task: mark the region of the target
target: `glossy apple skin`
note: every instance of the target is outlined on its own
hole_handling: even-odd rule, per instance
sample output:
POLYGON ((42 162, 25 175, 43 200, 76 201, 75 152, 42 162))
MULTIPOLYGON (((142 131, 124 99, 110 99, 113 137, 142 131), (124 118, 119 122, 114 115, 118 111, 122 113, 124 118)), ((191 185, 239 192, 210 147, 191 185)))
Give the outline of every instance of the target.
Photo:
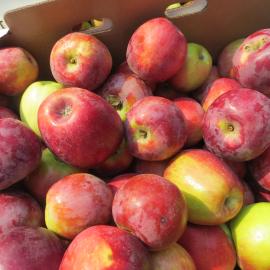
POLYGON ((41 145, 39 141, 37 136, 29 129, 23 125, 23 123, 18 120, 10 118, 0 119, 0 190, 4 189, 21 180, 34 170, 38 165, 40 161, 41 157, 41 145))
POLYGON ((42 152, 41 161, 36 169, 25 178, 24 183, 30 193, 41 203, 45 206, 46 195, 50 187, 56 182, 65 176, 75 173, 81 172, 78 168, 76 168, 64 163, 56 158, 51 151, 46 147, 42 152))
POLYGON ((270 71, 270 67, 269 63, 270 59, 270 29, 264 29, 257 31, 247 37, 236 51, 233 58, 233 63, 232 76, 238 80, 244 87, 254 89, 259 91, 268 96, 270 96, 270 82, 269 77, 270 71))
POLYGON ((43 212, 41 208, 38 204, 32 197, 25 193, 19 192, 6 192, 8 191, 0 193, 0 213, 1 217, 0 222, 0 234, 8 230, 13 227, 18 226, 26 226, 37 227, 42 226, 43 222, 43 212))
POLYGON ((134 163, 134 171, 139 174, 155 174, 161 176, 163 176, 164 171, 167 166, 169 162, 169 160, 155 161, 151 161, 136 159, 136 160, 134 163))
POLYGON ((173 243, 166 249, 159 251, 154 251, 150 253, 150 261, 152 268, 152 270, 179 269, 192 270, 196 270, 196 268, 193 259, 183 247, 176 243, 173 243))
POLYGON ((93 90, 100 86, 108 76, 112 67, 112 57, 107 47, 99 40, 92 35, 76 32, 68 34, 57 41, 53 47, 50 56, 50 67, 55 80, 61 83, 67 87, 78 87, 93 90))
POLYGON ((210 87, 207 94, 202 102, 202 106, 205 112, 206 111, 207 111, 209 107, 218 97, 227 92, 232 90, 236 90, 243 87, 236 81, 237 80, 226 78, 220 78, 216 80, 215 80, 210 87))
POLYGON ((171 22, 167 18, 155 18, 147 21, 143 24, 134 32, 129 41, 126 54, 127 62, 131 70, 141 78, 153 82, 162 82, 167 80, 171 77, 181 68, 184 63, 187 51, 187 45, 186 40, 182 32, 171 22))
POLYGON ((127 119, 125 122, 125 128, 128 145, 131 154, 140 159, 152 161, 163 160, 169 158, 182 148, 187 138, 187 132, 185 119, 182 113, 172 101, 161 97, 154 96, 152 97, 146 97, 136 102, 127 115, 127 119))
POLYGON ((227 164, 210 152, 205 150, 197 149, 189 149, 181 152, 173 159, 165 170, 164 175, 165 178, 175 184, 183 194, 187 203, 188 209, 188 220, 193 223, 201 225, 218 225, 226 222, 234 217, 240 210, 243 204, 243 186, 238 178, 227 165, 227 164))
POLYGON ((19 119, 18 118, 18 117, 13 111, 8 108, 0 106, 0 119, 7 118, 19 119))
POLYGON ((196 89, 202 85, 207 79, 211 71, 212 65, 212 58, 210 54, 206 48, 199 44, 193 43, 188 43, 187 50, 187 55, 184 64, 170 80, 170 84, 175 88, 180 91, 185 93, 190 92, 196 89))
POLYGON ((24 269, 35 270, 37 269, 42 270, 58 270, 62 258, 64 253, 64 246, 60 239, 50 231, 44 228, 36 228, 25 226, 18 227, 14 227, 0 235, 0 256, 1 266, 3 269, 12 270, 24 269))
POLYGON ((188 224, 186 229, 183 235, 179 240, 179 244, 183 246, 193 259, 197 269, 204 270, 233 270, 236 265, 236 253, 234 247, 232 243, 226 234, 220 226, 210 226, 196 225, 188 224))
POLYGON ((26 87, 37 79, 39 69, 36 61, 32 55, 24 49, 19 47, 10 47, 6 48, 0 48, 0 60, 1 58, 0 68, 1 72, 0 77, 0 93, 5 95, 12 96, 17 95, 23 92, 26 88, 26 87))
POLYGON ((217 98, 208 109, 205 115, 203 123, 203 138, 208 149, 217 155, 226 159, 237 161, 247 161, 255 158, 263 153, 267 149, 270 144, 270 124, 269 120, 270 116, 270 100, 264 95, 257 91, 245 88, 241 88, 236 91, 230 91, 217 98))
POLYGON ((202 138, 202 126, 204 114, 204 110, 203 110, 201 105, 195 100, 191 98, 185 97, 181 97, 183 98, 178 98, 174 100, 175 105, 178 107, 183 114, 185 118, 187 127, 187 140, 185 144, 186 148, 194 145, 200 142, 202 138))
POLYGON ((100 179, 92 175, 84 173, 79 173, 66 176, 51 186, 46 197, 45 220, 47 228, 61 236, 68 239, 72 239, 79 233, 88 227, 99 224, 105 224, 109 222, 111 215, 112 199, 113 197, 110 188, 100 179))
POLYGON ((122 140, 123 134, 123 127, 122 122, 116 111, 101 97, 87 90, 79 88, 66 88, 57 91, 47 97, 40 107, 38 114, 38 122, 42 137, 47 145, 58 158, 71 165, 76 167, 87 168, 92 168, 103 162, 116 151, 122 140))
POLYGON ((125 121, 127 112, 130 110, 134 103, 144 97, 152 95, 152 92, 150 88, 143 80, 139 78, 134 74, 120 73, 112 74, 99 91, 100 95, 112 105, 118 113, 123 122, 125 121))
POLYGON ((177 187, 162 177, 152 174, 140 174, 135 176, 117 191, 114 197, 112 211, 114 220, 118 227, 125 229, 135 235, 153 250, 159 250, 167 247, 178 239, 182 234, 186 226, 187 218, 187 208, 186 203, 181 193, 177 187))
POLYGON ((270 267, 270 257, 265 255, 270 253, 270 248, 270 202, 259 202, 261 203, 256 203, 243 207, 239 214, 230 223, 230 227, 235 245, 238 257, 238 264, 242 270, 247 270, 253 269, 268 270, 270 267))
POLYGON ((226 77, 231 78, 232 76, 233 58, 236 51, 240 46, 243 43, 244 39, 242 38, 235 40, 226 45, 221 52, 218 58, 218 69, 219 73, 222 77, 226 77))
POLYGON ((139 240, 134 236, 116 227, 100 225, 98 226, 94 226, 87 229, 82 232, 73 240, 65 253, 61 264, 59 270, 76 270, 80 269, 97 270, 150 270, 149 259, 149 254, 147 250, 139 240))

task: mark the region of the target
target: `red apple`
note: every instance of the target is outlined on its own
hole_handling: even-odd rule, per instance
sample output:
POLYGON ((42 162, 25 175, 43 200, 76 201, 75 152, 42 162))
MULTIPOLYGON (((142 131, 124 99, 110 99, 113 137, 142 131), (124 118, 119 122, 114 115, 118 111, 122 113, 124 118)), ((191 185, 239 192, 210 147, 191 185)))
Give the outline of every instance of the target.
POLYGON ((217 155, 226 159, 238 161, 245 161, 253 159, 262 154, 270 145, 270 100, 264 95, 254 90, 242 88, 235 91, 230 91, 217 98, 207 111, 204 118, 203 127, 203 135, 205 143, 208 149, 217 155))
POLYGON ((187 49, 186 39, 180 30, 171 22, 167 18, 155 18, 147 21, 138 28, 133 34, 128 44, 126 55, 127 62, 131 70, 141 78, 152 82, 160 82, 168 80, 171 77, 181 68, 185 60, 187 49))
POLYGON ((65 88, 57 91, 47 97, 40 107, 38 113, 38 119, 39 129, 44 140, 48 146, 56 156, 65 162, 76 167, 89 168, 94 167, 106 160, 111 155, 116 151, 122 140, 123 136, 123 129, 122 122, 116 111, 101 97, 84 89, 78 88, 65 88))
POLYGON ((225 160, 224 158, 224 160, 228 166, 232 169, 239 178, 242 179, 244 178, 247 172, 247 170, 246 163, 244 162, 240 162, 229 160, 225 160))
POLYGON ((110 53, 106 46, 99 40, 95 37, 88 34, 73 32, 63 37, 56 42, 52 49, 50 57, 50 67, 55 80, 67 86, 84 88, 90 90, 94 90, 102 84, 108 76, 112 67, 112 58, 110 53))
POLYGON ((185 120, 182 113, 172 101, 161 97, 154 96, 152 97, 146 97, 136 102, 127 115, 127 119, 125 125, 128 146, 131 154, 140 159, 152 161, 163 160, 169 158, 180 150, 183 146, 187 137, 187 132, 185 120))
POLYGON ((134 234, 152 249, 162 249, 177 241, 177 240, 182 234, 185 228, 187 220, 187 208, 186 203, 181 193, 177 187, 162 177, 152 174, 142 174, 135 176, 118 190, 114 197, 112 211, 114 220, 118 227, 125 229, 134 234))
POLYGON ((5 118, 9 118, 18 119, 18 116, 11 110, 5 107, 0 106, 0 119, 5 118))
POLYGON ((155 174, 161 176, 163 176, 164 171, 167 166, 169 162, 169 160, 155 161, 151 161, 136 159, 134 165, 134 171, 139 174, 155 174))

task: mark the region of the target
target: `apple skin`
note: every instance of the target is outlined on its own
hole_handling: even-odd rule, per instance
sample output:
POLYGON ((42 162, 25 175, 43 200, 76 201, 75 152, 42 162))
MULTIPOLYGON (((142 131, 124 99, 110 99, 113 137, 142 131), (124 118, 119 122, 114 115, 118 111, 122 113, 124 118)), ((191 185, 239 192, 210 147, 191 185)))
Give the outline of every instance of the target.
POLYGON ((18 118, 18 117, 13 111, 8 108, 0 106, 0 119, 7 118, 19 119, 18 118))
POLYGON ((239 178, 242 179, 244 178, 247 172, 247 167, 245 162, 240 162, 229 160, 225 160, 224 158, 224 160, 228 166, 232 169, 239 178))
POLYGON ((6 48, 1 48, 0 51, 0 60, 1 58, 0 67, 1 72, 0 77, 0 94, 2 94, 10 96, 14 96, 19 94, 23 92, 26 88, 29 85, 37 79, 38 74, 39 70, 38 65, 36 61, 32 55, 24 49, 19 47, 10 47, 6 48))
POLYGON ((222 77, 226 77, 231 78, 232 76, 233 58, 236 51, 244 41, 244 38, 240 38, 240 39, 235 40, 226 45, 221 52, 218 58, 218 69, 219 73, 222 77))
POLYGON ((230 227, 237 252, 237 256, 238 264, 242 270, 249 270, 253 269, 268 270, 270 267, 270 257, 266 255, 270 253, 270 202, 261 202, 260 203, 256 203, 243 207, 239 214, 230 222, 230 227))
POLYGON ((50 66, 54 79, 67 87, 78 87, 87 89, 92 91, 102 84, 111 72, 112 64, 112 57, 107 47, 99 40, 93 36, 86 34, 77 32, 73 32, 64 36, 55 43, 50 54, 50 66))
POLYGON ((152 251, 150 254, 150 261, 152 268, 150 269, 155 270, 166 270, 179 269, 192 270, 196 270, 196 268, 193 259, 183 247, 176 243, 173 243, 166 249, 159 251, 152 251))
POLYGON ((116 227, 101 225, 93 226, 83 231, 72 241, 64 255, 59 270, 76 270, 80 269, 97 270, 150 270, 149 259, 149 254, 147 250, 139 240, 134 236, 116 227))
POLYGON ((236 253, 233 244, 226 234, 220 226, 210 226, 196 225, 188 224, 186 229, 184 233, 180 239, 179 239, 178 243, 183 246, 193 259, 197 269, 202 270, 211 270, 215 269, 220 270, 233 270, 236 265, 236 253))
POLYGON ((0 235, 0 260, 2 269, 13 270, 24 269, 35 270, 33 269, 46 270, 58 270, 62 258, 64 254, 64 246, 61 240, 49 230, 40 227, 36 228, 24 226, 14 227, 0 235))
POLYGON ((95 225, 108 223, 111 216, 112 198, 113 200, 112 192, 105 182, 93 175, 82 173, 78 173, 64 177, 50 187, 46 197, 45 220, 48 229, 67 239, 72 239, 79 233, 88 227, 95 225))
POLYGON ((180 69, 184 63, 187 51, 187 45, 186 40, 182 32, 170 21, 168 19, 159 17, 147 21, 143 24, 134 32, 129 41, 126 54, 127 63, 132 71, 144 80, 155 82, 162 82, 167 80, 173 76, 180 69))
POLYGON ((81 172, 78 168, 76 168, 64 163, 56 158, 51 151, 46 147, 42 152, 41 162, 36 169, 25 178, 24 184, 30 193, 43 205, 45 205, 46 195, 50 187, 56 182, 65 176, 75 173, 81 172))
POLYGON ((200 225, 218 225, 226 222, 234 217, 240 210, 243 204, 243 186, 238 178, 225 162, 220 159, 210 152, 202 149, 190 149, 181 152, 173 159, 165 170, 164 175, 165 178, 175 184, 183 194, 187 203, 188 209, 188 221, 200 225))
POLYGON ((185 229, 187 220, 187 208, 186 203, 181 193, 177 187, 162 177, 152 174, 139 174, 123 185, 115 194, 113 202, 112 211, 114 220, 118 227, 127 230, 136 236, 153 250, 160 250, 165 248, 177 241, 185 229))
POLYGON ((87 90, 79 88, 65 88, 57 91, 47 97, 40 106, 38 113, 38 119, 39 129, 46 144, 59 159, 75 167, 84 168, 92 168, 105 161, 108 157, 114 153, 121 143, 123 136, 123 127, 122 122, 116 111, 101 97, 87 90))
POLYGON ((41 104, 46 98, 48 96, 57 90, 63 88, 63 85, 52 81, 38 81, 29 85, 23 93, 21 98, 19 107, 20 113, 20 117, 23 122, 27 124, 28 127, 34 131, 37 136, 41 137, 41 135, 38 126, 38 110, 41 104))
POLYGON ((18 120, 10 118, 0 119, 0 190, 7 188, 12 185, 21 180, 34 170, 38 165, 40 161, 41 157, 41 146, 40 142, 37 137, 29 128, 25 127, 23 123, 18 120))
POLYGON ((227 92, 232 90, 236 90, 243 87, 236 81, 237 80, 226 78, 220 78, 216 80, 215 80, 210 87, 207 94, 203 100, 202 102, 202 106, 205 112, 206 111, 207 111, 209 107, 218 97, 227 92))
POLYGON ((136 159, 134 163, 134 169, 135 173, 142 174, 155 174, 161 176, 163 176, 164 171, 167 166, 169 162, 169 160, 155 161, 151 161, 136 159))
POLYGON ((4 232, 16 226, 25 226, 38 227, 43 225, 43 212, 41 208, 38 204, 32 197, 25 193, 21 192, 11 192, 5 191, 0 194, 0 217, 1 215, 0 224, 0 236, 4 232))
POLYGON ((99 91, 99 94, 113 106, 118 113, 123 122, 125 121, 127 112, 129 111, 135 102, 147 96, 151 96, 152 92, 149 86, 142 80, 135 75, 131 74, 123 73, 117 73, 112 75, 111 75, 99 91))
POLYGON ((155 161, 168 159, 182 148, 187 138, 187 132, 185 119, 182 113, 172 101, 161 97, 154 96, 150 97, 146 97, 136 102, 127 115, 127 118, 125 122, 125 126, 126 136, 130 153, 137 158, 144 160, 155 161))
POLYGON ((181 97, 183 98, 178 98, 174 100, 175 105, 178 107, 183 114, 185 118, 187 127, 187 139, 184 147, 188 147, 193 146, 200 142, 202 139, 202 126, 204 114, 204 110, 203 110, 201 105, 195 100, 191 98, 185 97, 181 97))
POLYGON ((270 101, 266 96, 259 92, 254 90, 243 88, 241 88, 236 91, 230 91, 217 98, 208 109, 205 115, 203 123, 203 138, 208 149, 217 155, 228 160, 240 161, 247 161, 255 158, 263 153, 270 146, 270 122, 267 120, 270 119, 270 101))

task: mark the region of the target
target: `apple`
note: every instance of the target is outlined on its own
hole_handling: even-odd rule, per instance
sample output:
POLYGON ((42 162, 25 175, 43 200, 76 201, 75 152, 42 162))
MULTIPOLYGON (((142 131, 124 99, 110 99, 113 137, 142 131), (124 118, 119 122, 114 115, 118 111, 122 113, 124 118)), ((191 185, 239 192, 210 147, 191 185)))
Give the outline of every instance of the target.
POLYGON ((185 119, 182 113, 172 101, 161 97, 154 96, 150 97, 146 97, 136 102, 128 113, 125 125, 126 136, 130 153, 134 156, 140 159, 152 161, 164 160, 169 158, 180 150, 183 146, 187 137, 187 132, 185 119))
POLYGON ((25 127, 23 123, 18 120, 10 118, 0 119, 0 190, 7 188, 17 182, 21 180, 34 170, 38 165, 40 161, 41 157, 41 145, 37 137, 29 128, 25 127))
POLYGON ((166 270, 179 269, 192 270, 196 270, 196 268, 193 259, 183 247, 176 243, 173 243, 166 249, 159 251, 154 251, 150 252, 150 261, 152 268, 152 270, 166 270))
POLYGON ((17 95, 23 92, 26 88, 29 85, 37 79, 39 69, 36 61, 30 53, 24 49, 19 47, 9 47, 5 48, 1 48, 0 51, 0 60, 1 58, 0 67, 1 72, 0 77, 0 94, 11 96, 17 95))
POLYGON ((235 40, 226 45, 221 52, 218 57, 218 68, 219 74, 223 77, 232 77, 233 58, 236 51, 244 41, 244 38, 240 38, 240 39, 235 40))
POLYGON ((37 136, 41 137, 41 135, 38 126, 38 110, 40 106, 40 105, 46 98, 48 96, 57 90, 64 88, 62 84, 51 81, 38 81, 29 85, 26 89, 22 95, 20 102, 19 108, 20 110, 20 117, 23 122, 27 124, 28 127, 34 131, 37 136))
POLYGON ((241 88, 236 91, 230 91, 217 98, 208 109, 205 115, 203 123, 203 138, 208 149, 217 155, 226 159, 237 161, 247 161, 255 158, 262 154, 270 145, 270 122, 267 120, 270 119, 270 101, 266 96, 259 92, 254 90, 243 88, 241 88))
POLYGON ((123 127, 122 122, 116 111, 101 97, 87 90, 79 88, 65 88, 57 91, 47 97, 40 106, 38 113, 38 124, 42 137, 47 145, 59 159, 73 166, 83 168, 92 168, 103 162, 116 151, 122 140, 123 136, 123 127))
POLYGON ((46 199, 46 195, 50 187, 56 182, 65 176, 75 173, 81 172, 78 168, 76 168, 64 163, 56 158, 48 148, 44 148, 42 154, 41 161, 36 169, 25 177, 24 183, 27 188, 32 195, 40 202, 44 205, 46 199))
POLYGON ((155 174, 161 176, 163 176, 164 171, 167 166, 169 162, 169 160, 154 161, 150 161, 144 160, 136 159, 134 163, 134 169, 135 173, 142 174, 155 174))
POLYGON ((200 142, 202 139, 202 126, 204 114, 204 111, 201 105, 195 100, 191 98, 185 97, 181 97, 183 98, 178 98, 174 100, 175 105, 178 107, 183 114, 185 118, 187 127, 187 140, 185 144, 188 147, 193 146, 200 142))
POLYGON ((241 181, 244 189, 244 203, 242 204, 247 205, 254 203, 255 203, 255 196, 253 192, 253 191, 249 185, 246 181, 243 180, 241 181))
POLYGON ((147 250, 139 240, 134 236, 116 227, 101 225, 93 226, 83 231, 72 241, 64 255, 59 270, 77 270, 81 269, 110 270, 150 270, 149 259, 149 254, 147 250))
POLYGON ((230 222, 230 227, 237 252, 237 256, 238 264, 242 270, 257 269, 264 270, 268 270, 270 267, 270 257, 266 254, 269 254, 270 250, 270 202, 259 202, 261 203, 256 203, 243 207, 239 214, 230 222))
POLYGON ((112 209, 113 218, 118 227, 127 230, 136 236, 153 250, 158 250, 166 248, 171 244, 177 241, 185 229, 187 220, 187 208, 186 203, 181 193, 176 186, 160 176, 152 174, 139 174, 128 181, 117 191, 114 197, 112 209))
POLYGON ((236 253, 233 244, 226 234, 220 226, 210 226, 196 225, 188 224, 186 229, 183 235, 179 240, 179 244, 183 246, 193 259, 197 269, 202 270, 211 270, 215 269, 222 270, 233 270, 236 265, 236 253))
POLYGON ((1 268, 9 270, 27 269, 32 270, 36 269, 41 270, 58 270, 62 258, 64 253, 64 246, 60 239, 50 231, 44 228, 36 228, 24 226, 20 226, 18 227, 14 227, 0 234, 0 254, 1 268))
POLYGON ((129 41, 126 54, 127 63, 132 71, 144 80, 152 82, 162 82, 167 80, 173 76, 183 65, 185 60, 187 49, 187 45, 186 40, 183 34, 172 22, 165 18, 159 17, 147 21, 140 26, 132 35, 129 41))
POLYGON ((187 56, 185 60, 185 63, 170 80, 171 85, 178 90, 182 92, 190 92, 196 89, 202 85, 207 79, 211 71, 212 65, 212 58, 210 54, 206 48, 199 44, 193 43, 188 43, 187 50, 187 56))
POLYGON ((18 118, 18 117, 13 111, 8 108, 0 106, 0 119, 7 118, 19 119, 18 118))
POLYGON ((99 40, 95 37, 91 35, 77 32, 73 32, 66 35, 57 41, 53 47, 50 56, 50 63, 51 71, 55 80, 61 83, 67 87, 78 87, 87 89, 92 91, 101 85, 109 75, 112 67, 112 57, 107 47, 99 40))
POLYGON ((243 198, 244 194, 243 187, 240 181, 233 171, 228 167, 226 163, 208 151, 200 149, 190 149, 181 152, 170 162, 164 173, 165 178, 176 185, 183 194, 187 203, 188 211, 188 220, 192 223, 203 225, 218 225, 226 222, 234 217, 240 210, 243 204, 243 198))
POLYGON ((239 162, 231 160, 227 160, 223 159, 226 163, 236 174, 240 179, 242 179, 246 176, 247 172, 247 167, 245 162, 239 162))
POLYGON ((111 75, 99 91, 99 94, 113 106, 118 113, 123 122, 125 121, 127 112, 130 110, 134 103, 144 97, 152 95, 152 92, 149 86, 142 80, 135 75, 131 74, 123 73, 117 73, 112 75, 111 75))

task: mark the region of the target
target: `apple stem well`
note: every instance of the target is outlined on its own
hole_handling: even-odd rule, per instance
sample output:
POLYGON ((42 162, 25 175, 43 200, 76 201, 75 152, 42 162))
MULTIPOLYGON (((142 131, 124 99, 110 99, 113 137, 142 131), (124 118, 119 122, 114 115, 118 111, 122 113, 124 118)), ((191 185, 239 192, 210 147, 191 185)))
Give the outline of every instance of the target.
POLYGON ((119 99, 120 98, 114 95, 110 95, 107 97, 107 101, 117 110, 121 110, 123 107, 123 102, 119 99))

